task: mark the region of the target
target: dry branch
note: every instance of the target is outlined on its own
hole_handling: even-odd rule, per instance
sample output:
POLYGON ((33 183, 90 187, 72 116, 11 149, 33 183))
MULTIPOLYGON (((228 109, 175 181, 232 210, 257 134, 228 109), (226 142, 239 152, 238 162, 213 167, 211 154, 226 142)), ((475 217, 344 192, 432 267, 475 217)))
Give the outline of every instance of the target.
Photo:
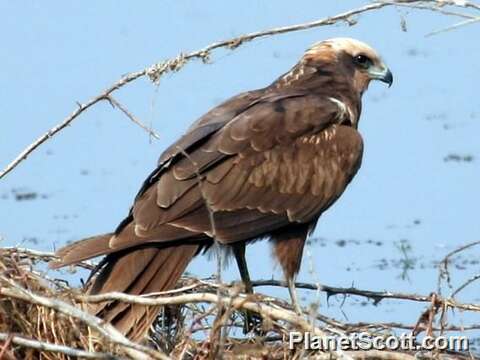
POLYGON ((448 268, 451 258, 456 255, 470 248, 480 245, 480 241, 476 241, 462 246, 455 249, 447 254, 440 262, 438 266, 439 271, 438 275, 437 284, 437 292, 441 295, 442 280, 445 279, 449 288, 453 290, 450 273, 448 268))
POLYGON ((156 139, 160 139, 160 137, 154 130, 150 128, 145 125, 138 119, 124 106, 110 95, 106 97, 108 101, 109 101, 113 108, 117 108, 134 123, 140 127, 148 133, 148 134, 156 139))
MULTIPOLYGON (((39 261, 46 262, 54 261, 59 259, 51 252, 45 252, 26 248, 14 247, 5 247, 0 249, 0 255, 13 257, 14 255, 17 260, 23 260, 27 259, 35 262, 39 261)), ((86 261, 84 262, 80 262, 76 264, 76 267, 83 268, 89 270, 94 270, 95 266, 86 261)))
MULTIPOLYGON (((375 291, 360 289, 353 287, 336 287, 325 285, 300 282, 295 282, 297 288, 312 290, 318 290, 326 293, 328 297, 341 294, 344 295, 353 295, 368 298, 373 300, 374 304, 378 304, 381 300, 386 299, 411 300, 418 302, 430 302, 431 295, 423 295, 383 291, 375 291)), ((271 286, 288 287, 287 282, 277 280, 270 279, 266 280, 257 280, 252 282, 252 286, 256 287, 265 286, 271 286)))
MULTIPOLYGON (((181 53, 176 57, 152 65, 148 68, 125 75, 112 85, 96 96, 84 103, 77 102, 78 108, 57 125, 38 138, 26 148, 0 172, 0 179, 9 173, 31 154, 35 150, 53 136, 68 126, 85 111, 96 104, 105 100, 111 102, 112 94, 126 85, 142 77, 147 76, 154 82, 158 83, 160 79, 165 73, 178 71, 187 63, 192 60, 200 60, 204 62, 208 62, 213 51, 223 48, 232 50, 247 42, 266 37, 331 25, 343 22, 349 25, 354 25, 357 21, 356 16, 367 13, 387 7, 401 6, 419 10, 423 10, 435 12, 445 15, 468 18, 467 23, 479 21, 480 15, 473 15, 444 10, 445 5, 464 9, 469 8, 480 12, 480 5, 469 1, 441 0, 398 0, 396 1, 378 1, 329 17, 310 22, 275 28, 263 31, 255 32, 226 40, 213 43, 199 50, 187 53, 181 53)), ((132 120, 136 118, 125 108, 120 106, 120 110, 132 120)), ((147 128, 148 133, 153 136, 154 132, 147 128)), ((134 121, 145 129, 144 125, 135 120, 134 121)), ((465 24, 457 24, 453 27, 457 27, 465 24)))
MULTIPOLYGON (((107 359, 111 360, 120 359, 122 358, 109 353, 99 352, 92 352, 79 349, 72 348, 67 346, 54 344, 49 343, 26 338, 22 336, 13 335, 0 332, 0 341, 7 341, 10 343, 5 345, 13 344, 42 351, 65 354, 65 355, 90 359, 107 359)), ((0 352, 0 359, 3 359, 2 355, 0 352)))

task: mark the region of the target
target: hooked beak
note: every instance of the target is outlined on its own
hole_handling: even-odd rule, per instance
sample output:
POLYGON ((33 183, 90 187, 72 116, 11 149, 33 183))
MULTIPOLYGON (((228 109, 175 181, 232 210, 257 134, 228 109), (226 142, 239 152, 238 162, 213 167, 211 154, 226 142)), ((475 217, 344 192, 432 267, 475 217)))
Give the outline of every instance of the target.
POLYGON ((373 79, 378 80, 387 83, 390 88, 393 82, 393 76, 390 70, 384 65, 380 66, 382 67, 373 67, 368 70, 368 72, 372 80, 373 79))

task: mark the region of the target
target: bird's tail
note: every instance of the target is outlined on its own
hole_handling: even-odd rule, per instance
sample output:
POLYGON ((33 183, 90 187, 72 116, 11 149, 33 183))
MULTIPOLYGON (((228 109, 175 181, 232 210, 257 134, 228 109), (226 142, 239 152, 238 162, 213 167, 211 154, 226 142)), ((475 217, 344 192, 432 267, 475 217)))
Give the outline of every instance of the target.
MULTIPOLYGON (((145 294, 169 290, 173 288, 191 260, 198 251, 198 244, 188 244, 161 248, 155 247, 149 247, 120 254, 115 253, 107 257, 106 265, 92 280, 88 290, 88 294, 96 294, 117 291, 135 295, 145 294)), ((109 303, 90 304, 89 311, 111 323, 132 340, 138 341, 146 334, 161 308, 114 301, 109 303)))
MULTIPOLYGON (((99 294, 116 291, 136 295, 165 291, 173 288, 191 260, 199 250, 199 244, 183 244, 181 245, 159 246, 153 246, 134 249, 127 249, 108 254, 100 264, 100 268, 87 285, 87 294, 99 294)), ((98 316, 111 323, 120 331, 134 341, 139 341, 146 335, 151 325, 160 311, 160 307, 145 306, 136 304, 129 304, 118 301, 111 301, 94 304, 89 304, 87 308, 89 312, 98 316)), ((77 262, 79 258, 83 259, 93 257, 81 253, 81 249, 85 249, 85 242, 95 242, 97 248, 91 249, 97 257, 104 247, 102 243, 107 243, 112 234, 107 234, 98 237, 89 239, 69 246, 67 250, 60 249, 58 253, 64 260, 54 263, 51 267, 58 267, 77 262)))

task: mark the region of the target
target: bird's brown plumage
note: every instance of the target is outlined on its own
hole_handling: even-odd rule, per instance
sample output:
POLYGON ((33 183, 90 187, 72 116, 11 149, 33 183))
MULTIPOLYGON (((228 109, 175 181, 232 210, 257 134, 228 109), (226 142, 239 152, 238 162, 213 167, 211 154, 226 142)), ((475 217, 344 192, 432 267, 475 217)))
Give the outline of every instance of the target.
MULTIPOLYGON (((182 137, 161 155, 157 167, 144 182, 127 217, 114 232, 75 243, 58 251, 59 261, 53 266, 62 266, 100 255, 106 255, 89 286, 89 293, 116 291, 138 294, 161 291, 172 288, 192 258, 203 249, 210 247, 214 241, 226 245, 242 244, 260 237, 269 236, 272 240, 275 254, 287 278, 292 279, 299 269, 305 240, 320 216, 342 193, 360 166, 363 146, 361 137, 356 128, 361 110, 361 97, 372 77, 352 60, 360 53, 368 57, 376 69, 384 66, 377 54, 368 45, 349 39, 334 39, 312 46, 294 68, 266 88, 241 94, 216 107, 194 123, 182 137)), ((159 310, 113 302, 96 305, 90 310, 111 322, 134 340, 144 335, 159 310)))

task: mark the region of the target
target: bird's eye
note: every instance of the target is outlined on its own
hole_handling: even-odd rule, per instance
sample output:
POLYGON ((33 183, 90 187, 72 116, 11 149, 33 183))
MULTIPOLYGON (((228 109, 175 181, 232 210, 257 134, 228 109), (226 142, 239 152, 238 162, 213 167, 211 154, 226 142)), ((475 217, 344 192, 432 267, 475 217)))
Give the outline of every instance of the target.
POLYGON ((371 61, 367 56, 363 55, 358 55, 354 57, 354 63, 360 66, 365 68, 369 66, 371 63, 371 61))

